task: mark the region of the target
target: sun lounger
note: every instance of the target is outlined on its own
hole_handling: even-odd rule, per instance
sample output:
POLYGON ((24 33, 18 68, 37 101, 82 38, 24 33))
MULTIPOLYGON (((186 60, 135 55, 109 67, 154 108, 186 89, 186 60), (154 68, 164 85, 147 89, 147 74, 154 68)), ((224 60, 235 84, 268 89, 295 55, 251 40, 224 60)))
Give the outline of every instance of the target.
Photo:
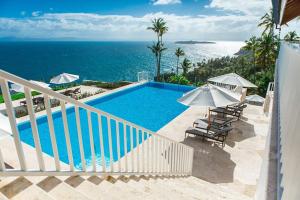
POLYGON ((204 138, 211 139, 211 140, 221 142, 223 147, 225 146, 225 141, 228 134, 232 129, 231 127, 227 127, 219 129, 217 129, 211 128, 207 130, 199 128, 191 127, 189 127, 185 132, 185 137, 190 134, 204 138))
POLYGON ((71 96, 73 92, 73 90, 67 90, 61 93, 62 94, 66 96, 71 96))
POLYGON ((246 109, 247 105, 243 102, 240 103, 236 105, 230 106, 225 107, 229 110, 235 111, 239 111, 242 112, 245 107, 246 109))
MULTIPOLYGON (((44 98, 42 97, 37 97, 32 99, 33 105, 44 104, 44 98)), ((22 100, 24 101, 20 101, 20 105, 22 105, 26 106, 27 104, 26 100, 22 100)))
POLYGON ((72 93, 76 95, 81 93, 81 89, 80 88, 76 88, 75 91, 74 89, 72 93))
POLYGON ((240 110, 236 109, 232 109, 217 107, 219 108, 216 108, 209 110, 209 112, 216 113, 220 115, 220 116, 224 118, 228 115, 230 116, 237 117, 238 121, 239 120, 242 112, 240 110))
POLYGON ((209 125, 215 128, 230 127, 232 122, 236 120, 233 118, 226 118, 216 117, 212 117, 209 122, 207 118, 200 119, 196 119, 193 123, 194 128, 195 127, 199 127, 199 124, 201 127, 201 124, 206 123, 208 127, 208 124, 211 124, 209 125))

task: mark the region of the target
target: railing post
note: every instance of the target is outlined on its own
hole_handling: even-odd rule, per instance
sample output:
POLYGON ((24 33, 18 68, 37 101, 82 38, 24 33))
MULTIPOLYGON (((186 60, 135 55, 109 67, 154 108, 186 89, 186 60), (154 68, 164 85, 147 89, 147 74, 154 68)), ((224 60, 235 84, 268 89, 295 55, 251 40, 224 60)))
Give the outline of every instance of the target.
POLYGON ((128 152, 127 145, 127 129, 126 131, 127 127, 126 129, 127 124, 126 126, 125 122, 123 122, 123 133, 124 137, 123 135, 124 139, 123 137, 124 141, 124 153, 125 167, 125 171, 128 171, 128 160, 127 156, 128 152))
POLYGON ((100 149, 102 164, 102 168, 103 172, 106 172, 106 165, 105 156, 104 147, 103 138, 102 123, 101 115, 99 113, 98 116, 98 123, 99 133, 100 149))
POLYGON ((44 171, 45 169, 45 165, 42 152, 39 135, 38 131, 37 126, 35 115, 32 102, 32 97, 30 88, 24 87, 24 89, 26 101, 27 108, 30 120, 31 128, 35 146, 35 150, 37 155, 38 162, 40 170, 44 171))
POLYGON ((121 151, 120 144, 120 139, 119 126, 119 122, 116 120, 115 119, 116 125, 116 136, 117 146, 118 162, 118 171, 121 172, 121 162, 120 157, 121 159, 121 154, 120 149, 121 151))
POLYGON ((109 142, 109 146, 110 162, 110 171, 112 172, 114 171, 113 160, 113 154, 112 145, 111 126, 111 118, 108 116, 106 116, 107 120, 108 136, 109 142))
POLYGON ((9 92, 8 85, 7 81, 3 79, 0 79, 1 89, 4 100, 5 105, 10 124, 17 153, 18 156, 21 169, 22 170, 26 171, 27 167, 26 165, 24 153, 21 142, 19 132, 17 126, 16 120, 15 118, 15 114, 13 109, 11 97, 9 92))
POLYGON ((91 151, 91 158, 93 169, 93 171, 96 171, 96 166, 95 151, 94 144, 93 131, 91 119, 91 112, 89 111, 87 111, 88 126, 89 132, 90 147, 91 151))
POLYGON ((129 130, 130 130, 130 138, 131 152, 131 159, 132 163, 131 161, 132 167, 132 172, 134 172, 134 148, 133 141, 134 143, 133 132, 133 127, 131 126, 129 130))
POLYGON ((142 172, 145 172, 145 148, 146 150, 145 143, 145 133, 142 129, 142 134, 141 132, 142 138, 141 144, 142 146, 142 172))
POLYGON ((146 158, 147 162, 147 172, 150 173, 151 171, 151 163, 150 159, 151 161, 150 154, 150 133, 147 133, 147 137, 146 137, 147 139, 146 144, 147 142, 147 160, 146 158))
POLYGON ((72 171, 76 170, 74 168, 74 164, 72 152, 72 148, 70 138, 69 130, 68 126, 68 122, 66 112, 66 108, 65 103, 64 101, 60 101, 61 107, 62 117, 63 121, 64 131, 66 140, 66 144, 68 156, 68 158, 71 172, 72 171))
POLYGON ((0 147, 0 171, 5 171, 6 169, 4 162, 4 161, 3 157, 2 152, 0 147))
POLYGON ((75 106, 75 115, 77 128, 77 132, 79 144, 80 155, 81 159, 81 163, 83 171, 86 171, 86 163, 84 153, 84 149, 83 145, 82 136, 81 123, 79 110, 78 106, 75 106))
POLYGON ((136 153, 137 167, 137 172, 140 172, 139 167, 140 169, 139 163, 140 165, 140 159, 139 161, 140 156, 139 155, 140 151, 138 150, 140 150, 139 139, 139 130, 140 129, 136 128, 136 153))
POLYGON ((59 171, 60 171, 60 164, 58 151, 57 144, 54 127, 52 114, 51 109, 51 105, 50 101, 49 96, 45 94, 44 97, 44 102, 47 115, 47 117, 49 129, 50 136, 52 147, 55 162, 56 170, 59 171))

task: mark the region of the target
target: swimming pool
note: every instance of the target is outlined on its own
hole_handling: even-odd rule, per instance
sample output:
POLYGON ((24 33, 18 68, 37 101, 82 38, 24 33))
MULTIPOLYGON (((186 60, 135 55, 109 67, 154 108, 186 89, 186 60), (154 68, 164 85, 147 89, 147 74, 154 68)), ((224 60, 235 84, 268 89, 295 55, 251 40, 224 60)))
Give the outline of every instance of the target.
MULTIPOLYGON (((154 82, 148 82, 141 85, 125 89, 90 101, 85 103, 121 118, 155 132, 157 131, 188 108, 188 107, 176 102, 183 94, 193 89, 194 87, 171 84, 166 84, 154 82)), ((58 111, 52 114, 59 155, 59 158, 62 162, 69 163, 67 152, 66 143, 62 118, 62 113, 58 111)), ((75 111, 73 107, 67 109, 67 117, 70 135, 74 163, 77 168, 81 168, 81 162, 76 124, 75 111)), ((42 116, 37 119, 37 123, 42 151, 47 154, 53 156, 49 130, 47 120, 47 116, 42 116)), ((80 113, 82 137, 84 152, 87 164, 90 163, 91 154, 88 125, 86 110, 80 109, 80 113)), ((92 112, 91 116, 97 165, 101 165, 101 156, 98 119, 96 114, 92 112)), ((18 124, 21 140, 26 143, 34 147, 34 142, 30 122, 29 121, 18 124)), ((101 128, 103 133, 104 154, 107 166, 110 158, 108 137, 107 118, 102 116, 102 124, 101 128)), ((116 121, 111 120, 111 129, 113 152, 113 159, 115 162, 118 158, 117 152, 116 129, 116 121)), ((124 128, 122 123, 119 123, 120 143, 120 149, 121 157, 124 156, 124 128)), ((127 134, 127 150, 131 151, 130 136, 127 134)), ((136 138, 137 130, 133 129, 133 137, 136 138)), ((137 145, 136 139, 134 139, 133 148, 137 145)), ((126 128, 127 132, 131 130, 128 125, 126 128)), ((140 143, 142 138, 140 136, 140 143)))

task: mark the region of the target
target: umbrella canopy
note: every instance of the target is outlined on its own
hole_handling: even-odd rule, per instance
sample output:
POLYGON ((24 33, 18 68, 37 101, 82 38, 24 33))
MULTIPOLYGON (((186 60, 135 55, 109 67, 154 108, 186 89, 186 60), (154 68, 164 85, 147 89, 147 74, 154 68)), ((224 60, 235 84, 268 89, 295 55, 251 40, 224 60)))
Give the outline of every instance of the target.
POLYGON ((56 76, 50 80, 50 83, 57 84, 64 84, 73 82, 79 79, 79 76, 77 75, 65 73, 63 73, 61 74, 57 76, 56 76))
POLYGON ((256 94, 252 95, 250 95, 246 97, 246 100, 252 102, 254 102, 263 103, 265 99, 262 97, 256 94))
POLYGON ((249 88, 253 87, 257 87, 257 86, 235 73, 230 73, 228 74, 227 74, 215 77, 208 79, 209 82, 221 83, 229 85, 239 86, 249 88))
POLYGON ((197 88, 183 95, 184 96, 177 100, 179 102, 185 105, 190 106, 198 106, 217 107, 221 107, 234 104, 240 102, 241 95, 230 90, 210 84, 205 85, 197 88))
MULTIPOLYGON (((11 86, 11 90, 16 91, 14 92, 19 92, 24 93, 24 87, 20 85, 13 83, 11 86)), ((31 80, 29 82, 33 83, 34 84, 38 85, 44 88, 51 89, 49 86, 49 84, 43 82, 31 80)))

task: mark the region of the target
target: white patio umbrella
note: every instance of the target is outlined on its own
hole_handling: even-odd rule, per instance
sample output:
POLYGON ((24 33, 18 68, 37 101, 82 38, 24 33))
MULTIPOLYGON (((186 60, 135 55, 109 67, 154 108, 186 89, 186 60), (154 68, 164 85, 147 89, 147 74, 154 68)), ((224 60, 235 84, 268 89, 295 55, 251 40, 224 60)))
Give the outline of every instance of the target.
POLYGON ((73 82, 79 79, 79 76, 77 75, 65 73, 63 73, 59 75, 54 77, 50 80, 50 83, 57 84, 64 84, 73 82))
MULTIPOLYGON (((179 102, 185 105, 190 106, 195 106, 216 107, 221 107, 234 104, 240 102, 241 95, 225 88, 219 87, 211 84, 207 84, 205 85, 197 88, 183 95, 184 96, 177 100, 179 102)), ((210 112, 208 116, 208 121, 210 121, 210 112)))
POLYGON ((209 82, 212 82, 225 84, 230 85, 239 86, 247 88, 256 88, 257 86, 252 83, 244 78, 235 73, 230 73, 228 74, 227 74, 215 77, 208 79, 209 82))
POLYGON ((264 103, 264 100, 266 100, 262 97, 256 94, 252 95, 250 95, 246 97, 246 99, 248 102, 263 103, 264 103))
POLYGON ((217 107, 221 107, 233 104, 240 102, 240 99, 241 95, 225 88, 219 87, 211 84, 207 84, 205 85, 197 88, 183 95, 184 96, 177 100, 179 102, 185 105, 190 106, 198 106, 217 107))
MULTIPOLYGON (((13 83, 11 86, 11 90, 16 91, 14 92, 19 92, 24 93, 24 87, 20 85, 13 83)), ((34 84, 38 85, 44 88, 51 89, 49 86, 49 84, 43 82, 31 80, 29 82, 33 83, 34 84)))

